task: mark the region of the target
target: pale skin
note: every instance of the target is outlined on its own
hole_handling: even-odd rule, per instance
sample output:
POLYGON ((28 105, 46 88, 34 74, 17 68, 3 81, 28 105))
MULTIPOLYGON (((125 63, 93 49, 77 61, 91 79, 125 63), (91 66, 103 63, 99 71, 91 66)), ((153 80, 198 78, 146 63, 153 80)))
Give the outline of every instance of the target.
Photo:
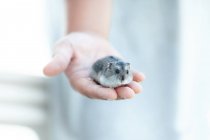
POLYGON ((122 57, 110 44, 108 40, 110 22, 111 8, 111 0, 90 0, 86 1, 82 0, 67 0, 68 24, 68 35, 59 40, 56 44, 54 50, 54 54, 52 59, 45 67, 43 71, 45 75, 50 76, 54 76, 64 72, 73 88, 82 94, 90 98, 97 99, 113 100, 120 99, 130 99, 136 94, 141 92, 142 88, 138 82, 144 81, 144 75, 137 71, 133 71, 133 81, 129 84, 125 86, 115 88, 115 89, 110 88, 106 88, 96 83, 91 79, 89 75, 91 68, 92 64, 98 59, 108 55, 112 55, 122 57))

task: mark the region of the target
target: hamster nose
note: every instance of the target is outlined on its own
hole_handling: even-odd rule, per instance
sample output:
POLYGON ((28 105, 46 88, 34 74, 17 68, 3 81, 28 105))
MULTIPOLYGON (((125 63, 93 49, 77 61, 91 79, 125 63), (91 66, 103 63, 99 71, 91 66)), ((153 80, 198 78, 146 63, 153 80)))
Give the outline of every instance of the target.
POLYGON ((122 76, 121 79, 121 81, 124 81, 125 77, 126 76, 122 76))

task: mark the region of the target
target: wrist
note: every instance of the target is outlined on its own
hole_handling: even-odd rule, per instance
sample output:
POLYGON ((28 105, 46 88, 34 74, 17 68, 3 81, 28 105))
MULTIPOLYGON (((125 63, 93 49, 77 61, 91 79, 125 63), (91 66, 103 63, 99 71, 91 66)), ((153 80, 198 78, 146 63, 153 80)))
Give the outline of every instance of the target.
POLYGON ((67 31, 67 35, 78 34, 85 34, 93 36, 97 36, 101 37, 105 39, 108 39, 109 37, 109 33, 108 32, 104 32, 95 30, 91 30, 85 29, 87 30, 83 29, 73 30, 68 29, 67 31))

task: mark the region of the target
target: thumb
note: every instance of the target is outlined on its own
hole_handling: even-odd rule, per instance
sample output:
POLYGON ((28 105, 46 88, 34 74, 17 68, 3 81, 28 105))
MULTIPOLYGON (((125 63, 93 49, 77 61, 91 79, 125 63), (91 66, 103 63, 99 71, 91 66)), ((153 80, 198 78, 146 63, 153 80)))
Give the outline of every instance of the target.
POLYGON ((71 43, 70 43, 67 41, 62 41, 58 42, 55 46, 54 53, 52 60, 44 67, 43 72, 45 75, 50 76, 54 76, 64 71, 65 71, 65 70, 69 64, 73 55, 73 51, 71 43))

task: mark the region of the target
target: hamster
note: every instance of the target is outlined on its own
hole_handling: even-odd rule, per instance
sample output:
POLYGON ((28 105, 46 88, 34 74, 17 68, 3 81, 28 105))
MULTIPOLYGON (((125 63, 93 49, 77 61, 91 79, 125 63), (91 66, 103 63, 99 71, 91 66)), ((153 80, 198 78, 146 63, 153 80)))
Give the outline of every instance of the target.
POLYGON ((101 85, 105 87, 113 88, 124 85, 128 84, 133 80, 133 76, 131 71, 130 68, 130 63, 125 62, 119 58, 118 58, 114 56, 109 56, 105 57, 96 61, 92 66, 90 76, 92 79, 101 85))

